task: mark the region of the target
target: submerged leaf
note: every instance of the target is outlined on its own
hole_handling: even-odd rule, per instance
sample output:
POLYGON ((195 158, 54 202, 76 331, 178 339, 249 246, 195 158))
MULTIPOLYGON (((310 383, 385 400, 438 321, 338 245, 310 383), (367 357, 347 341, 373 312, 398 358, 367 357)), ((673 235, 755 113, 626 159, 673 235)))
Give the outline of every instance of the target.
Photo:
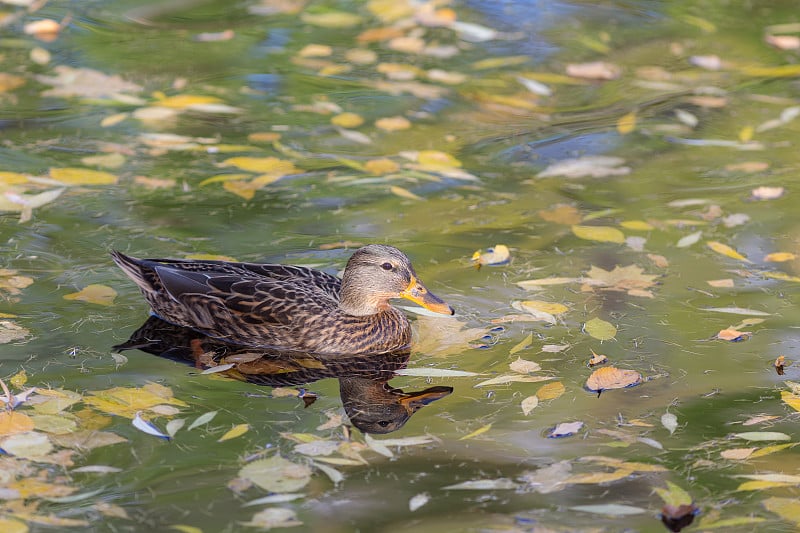
POLYGON ((311 470, 308 466, 294 463, 277 454, 269 458, 253 461, 244 466, 239 472, 239 476, 249 480, 264 490, 281 493, 286 492, 295 492, 305 486, 310 480, 311 470))
POLYGON ((616 335, 617 331, 616 327, 612 324, 599 318, 593 318, 585 323, 584 328, 587 333, 594 338, 602 341, 605 340, 612 340, 616 335))

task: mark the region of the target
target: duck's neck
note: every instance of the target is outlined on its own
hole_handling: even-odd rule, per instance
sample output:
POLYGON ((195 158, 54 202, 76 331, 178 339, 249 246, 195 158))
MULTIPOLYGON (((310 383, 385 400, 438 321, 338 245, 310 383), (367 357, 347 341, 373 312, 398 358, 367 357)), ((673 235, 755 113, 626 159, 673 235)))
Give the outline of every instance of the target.
POLYGON ((352 283, 348 283, 348 279, 345 274, 342 284, 340 293, 339 306, 340 310, 349 315, 358 316, 367 316, 376 314, 391 308, 388 302, 388 295, 381 294, 359 287, 352 283))

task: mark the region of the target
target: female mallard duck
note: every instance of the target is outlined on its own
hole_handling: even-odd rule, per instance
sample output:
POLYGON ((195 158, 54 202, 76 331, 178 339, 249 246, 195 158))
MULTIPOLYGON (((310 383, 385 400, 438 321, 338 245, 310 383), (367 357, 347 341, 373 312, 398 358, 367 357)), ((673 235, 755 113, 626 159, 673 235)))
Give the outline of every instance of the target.
POLYGON ((226 342, 277 349, 322 353, 371 353, 392 351, 409 345, 411 338, 410 324, 406 316, 387 302, 392 298, 406 298, 434 312, 451 315, 455 312, 442 300, 428 291, 418 279, 408 257, 396 248, 384 245, 368 245, 356 251, 347 263, 342 279, 315 269, 288 265, 164 259, 136 259, 116 251, 112 252, 113 261, 140 287, 154 314, 170 323, 191 328, 226 342))

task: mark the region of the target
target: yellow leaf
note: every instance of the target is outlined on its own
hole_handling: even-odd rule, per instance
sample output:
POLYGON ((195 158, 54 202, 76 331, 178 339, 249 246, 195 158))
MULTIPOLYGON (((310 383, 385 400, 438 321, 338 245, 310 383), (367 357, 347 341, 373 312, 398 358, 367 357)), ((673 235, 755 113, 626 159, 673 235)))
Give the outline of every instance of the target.
POLYGON ((794 260, 797 256, 793 253, 787 252, 777 252, 775 253, 771 253, 764 257, 764 261, 775 262, 782 262, 794 260))
POLYGON ((230 158, 221 163, 225 166, 234 166, 242 170, 258 173, 276 175, 282 176, 295 173, 298 171, 292 162, 272 157, 249 157, 243 156, 230 158))
POLYGON ((78 488, 68 486, 52 484, 33 478, 24 478, 6 485, 7 488, 17 490, 21 498, 26 499, 32 497, 38 498, 63 497, 68 495, 78 490, 78 488))
POLYGON ((800 64, 788 64, 775 67, 760 67, 756 66, 750 67, 744 67, 740 68, 740 72, 749 76, 770 78, 793 77, 800 76, 800 64))
POLYGON ((112 288, 104 285, 96 284, 90 284, 79 292, 68 294, 63 296, 64 299, 81 301, 100 305, 109 306, 113 305, 117 292, 112 288))
POLYGON ((618 119, 616 127, 618 132, 623 135, 628 134, 635 130, 637 117, 636 112, 631 112, 625 115, 624 115, 618 119))
POLYGON ((118 179, 115 175, 107 172, 80 168, 50 168, 49 173, 51 178, 67 185, 98 185, 113 184, 117 183, 118 179))
POLYGON ((526 348, 532 344, 533 333, 530 333, 528 336, 510 350, 509 355, 513 355, 526 348))
POLYGON ((203 533, 201 529, 197 527, 188 525, 178 524, 169 526, 170 529, 184 533, 203 533))
POLYGON ((535 395, 542 401, 555 399, 561 396, 565 391, 564 385, 560 382, 556 382, 552 383, 546 384, 539 388, 535 395))
POLYGON ((654 226, 644 221, 638 220, 634 220, 632 221, 624 221, 619 224, 623 227, 627 229, 639 231, 649 231, 654 229, 654 226))
POLYGON ((250 428, 249 424, 243 423, 245 424, 239 424, 235 426, 218 439, 218 442, 222 442, 228 440, 236 438, 246 433, 250 428))
POLYGON ((585 323, 584 328, 589 335, 599 340, 610 340, 614 338, 617 332, 616 328, 613 324, 598 318, 593 318, 585 323))
POLYGON ((785 390, 781 392, 781 397, 782 401, 791 407, 796 411, 800 411, 800 394, 796 394, 785 390))
POLYGON ((462 166, 461 162, 450 154, 436 150, 423 150, 418 153, 417 158, 417 162, 427 168, 440 168, 444 167, 449 168, 462 166))
POLYGON ((335 116, 331 118, 331 123, 336 126, 344 128, 356 128, 364 123, 364 119, 360 115, 353 113, 349 112, 345 112, 335 116))
POLYGON ((777 481, 768 481, 756 480, 754 481, 748 481, 741 484, 737 487, 736 491, 758 491, 771 488, 794 486, 796 483, 777 481))
POLYGON ((160 98, 158 100, 158 105, 164 107, 176 109, 182 109, 193 106, 221 103, 222 100, 216 97, 211 96, 191 95, 176 95, 176 96, 160 98))
POLYGON ((707 246, 717 253, 724 255, 731 258, 744 261, 750 263, 746 258, 734 249, 722 243, 715 241, 707 241, 707 246))
POLYGON ((595 484, 606 483, 623 479, 633 474, 633 471, 625 468, 621 468, 610 472, 605 472, 578 474, 568 477, 560 482, 564 484, 595 484))
POLYGON ((391 186, 390 191, 394 194, 400 197, 413 200, 425 200, 425 198, 419 196, 411 192, 404 188, 397 186, 391 186))
POLYGON ((741 129, 738 136, 740 141, 744 143, 748 142, 753 139, 754 129, 752 126, 746 126, 741 129))
POLYGON ((27 525, 23 522, 10 518, 0 518, 0 531, 3 531, 5 533, 28 533, 29 529, 27 525))
POLYGON ((768 446, 755 450, 750 456, 751 459, 760 457, 775 453, 784 449, 796 446, 797 443, 788 443, 786 444, 781 444, 768 446))
POLYGON ((250 200, 254 197, 256 188, 253 185, 246 181, 226 181, 223 185, 224 189, 241 197, 246 200, 250 200))
POLYGON ((572 231, 578 238, 600 242, 605 242, 622 243, 626 240, 624 234, 616 228, 604 226, 592 226, 572 225, 572 231))
POLYGON ((568 311, 570 309, 563 304, 543 301, 535 300, 524 300, 526 301, 515 302, 514 308, 531 312, 531 310, 540 311, 554 315, 562 314, 568 311))
POLYGON ((375 159, 367 161, 363 166, 366 171, 376 175, 381 175, 395 172, 399 169, 399 165, 390 159, 383 158, 381 159, 375 159))
POLYGON ((28 416, 26 414, 14 411, 2 411, 0 414, 0 436, 12 435, 19 433, 23 433, 34 429, 34 421, 28 416))
POLYGON ((27 375, 25 371, 26 370, 22 370, 9 379, 10 384, 14 386, 15 388, 19 389, 23 387, 27 381, 27 375))
POLYGON ((230 181, 239 181, 251 178, 251 174, 245 174, 237 173, 235 174, 226 174, 216 175, 202 180, 199 184, 201 187, 211 183, 225 182, 230 181))
POLYGON ((508 67, 522 64, 530 61, 530 57, 526 55, 519 55, 521 56, 516 56, 494 57, 478 61, 472 64, 472 68, 475 70, 484 70, 502 67, 508 67))
POLYGON ((411 126, 411 122, 403 116, 396 116, 394 117, 388 117, 379 119, 375 122, 375 126, 379 129, 389 132, 391 132, 409 129, 411 126))
POLYGON ((492 427, 492 424, 487 424, 468 434, 460 438, 459 440, 465 440, 473 438, 486 432, 492 427))
POLYGON ((24 174, 13 172, 4 171, 0 171, 0 184, 13 185, 27 183, 28 181, 28 176, 24 174))
POLYGON ((800 282, 800 277, 790 275, 784 272, 775 272, 767 271, 761 273, 764 277, 768 278, 794 282, 800 282))
POLYGON ((305 10, 300 17, 303 22, 316 26, 327 28, 334 28, 338 29, 345 28, 351 28, 361 23, 363 19, 358 15, 352 13, 341 11, 327 11, 320 13, 311 13, 305 10))
POLYGON ((582 218, 577 208, 570 205, 562 205, 546 210, 542 210, 537 213, 544 220, 560 224, 571 225, 576 224, 582 220, 582 218))
POLYGON ((792 522, 797 525, 800 525, 800 502, 798 502, 796 498, 788 498, 772 497, 763 501, 762 505, 769 511, 777 514, 786 520, 792 522))

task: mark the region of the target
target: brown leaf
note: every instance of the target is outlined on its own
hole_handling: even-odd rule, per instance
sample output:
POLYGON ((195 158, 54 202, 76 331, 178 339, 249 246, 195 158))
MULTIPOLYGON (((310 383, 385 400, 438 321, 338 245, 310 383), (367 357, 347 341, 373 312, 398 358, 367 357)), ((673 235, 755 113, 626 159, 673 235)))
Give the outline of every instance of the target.
POLYGON ((639 372, 632 370, 625 370, 611 366, 601 368, 594 371, 587 380, 586 384, 586 388, 599 393, 605 390, 625 388, 640 384, 643 380, 642 376, 639 372))
POLYGON ((730 329, 724 329, 718 332, 714 337, 718 339, 734 342, 738 342, 748 340, 752 336, 752 332, 744 332, 728 328, 730 329))

